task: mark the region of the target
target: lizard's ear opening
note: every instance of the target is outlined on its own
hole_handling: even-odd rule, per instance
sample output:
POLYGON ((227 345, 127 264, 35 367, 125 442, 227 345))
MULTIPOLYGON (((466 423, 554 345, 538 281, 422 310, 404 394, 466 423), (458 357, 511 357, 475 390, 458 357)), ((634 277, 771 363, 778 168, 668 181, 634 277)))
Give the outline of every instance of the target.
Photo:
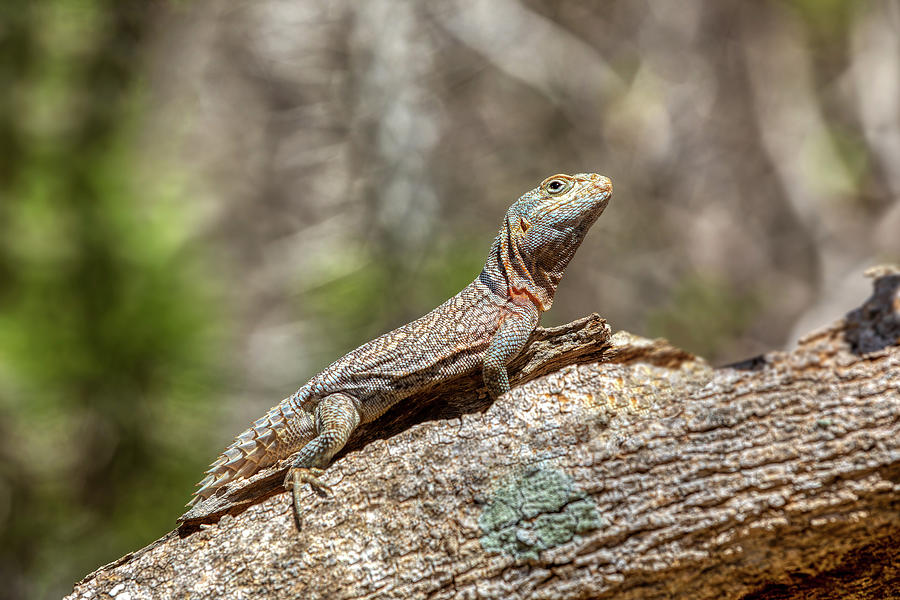
POLYGON ((531 226, 529 221, 525 218, 524 217, 520 217, 520 223, 519 223, 521 231, 524 234, 530 227, 531 226))

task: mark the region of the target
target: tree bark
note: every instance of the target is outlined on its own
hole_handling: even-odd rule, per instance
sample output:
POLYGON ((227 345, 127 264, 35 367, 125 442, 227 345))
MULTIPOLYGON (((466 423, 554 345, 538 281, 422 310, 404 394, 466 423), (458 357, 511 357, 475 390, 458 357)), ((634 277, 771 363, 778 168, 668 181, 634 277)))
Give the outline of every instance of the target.
POLYGON ((900 269, 886 267, 873 270, 875 293, 864 305, 830 327, 806 336, 792 352, 774 352, 719 369, 666 343, 620 333, 610 338, 607 325, 597 316, 536 333, 529 351, 514 363, 514 390, 490 404, 477 377, 465 378, 412 398, 357 435, 324 475, 336 492, 324 499, 308 491, 303 532, 293 530, 288 495, 281 491, 282 468, 274 468, 229 488, 184 515, 180 527, 152 544, 94 572, 76 585, 70 599, 126 592, 132 597, 248 598, 253 597, 351 598, 900 598, 900 269))

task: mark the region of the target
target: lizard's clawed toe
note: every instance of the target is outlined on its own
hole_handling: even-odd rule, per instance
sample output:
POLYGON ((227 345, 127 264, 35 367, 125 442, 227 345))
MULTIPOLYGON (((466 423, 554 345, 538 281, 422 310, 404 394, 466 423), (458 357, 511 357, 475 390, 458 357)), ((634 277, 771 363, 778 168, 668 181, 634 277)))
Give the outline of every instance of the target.
POLYGON ((328 485, 323 482, 318 478, 325 472, 321 468, 291 467, 287 473, 284 482, 284 486, 292 492, 292 505, 294 521, 297 531, 301 531, 302 527, 300 489, 304 483, 308 483, 315 493, 323 497, 327 496, 331 489, 328 485))
POLYGON ((319 479, 324 473, 324 469, 311 467, 291 467, 288 471, 284 483, 284 487, 289 490, 298 490, 305 483, 309 484, 312 489, 319 495, 323 497, 328 495, 332 490, 330 486, 319 479))

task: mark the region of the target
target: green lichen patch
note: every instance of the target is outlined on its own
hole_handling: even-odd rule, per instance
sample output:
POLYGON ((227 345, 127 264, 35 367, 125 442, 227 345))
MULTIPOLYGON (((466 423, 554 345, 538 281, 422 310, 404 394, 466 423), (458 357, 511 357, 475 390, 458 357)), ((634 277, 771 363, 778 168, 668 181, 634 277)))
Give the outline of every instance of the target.
POLYGON ((537 468, 524 473, 496 491, 479 519, 479 525, 483 534, 480 540, 483 548, 487 551, 510 555, 517 559, 536 560, 540 551, 561 545, 571 540, 575 535, 601 527, 602 520, 595 504, 585 493, 576 487, 571 477, 559 469, 537 468))

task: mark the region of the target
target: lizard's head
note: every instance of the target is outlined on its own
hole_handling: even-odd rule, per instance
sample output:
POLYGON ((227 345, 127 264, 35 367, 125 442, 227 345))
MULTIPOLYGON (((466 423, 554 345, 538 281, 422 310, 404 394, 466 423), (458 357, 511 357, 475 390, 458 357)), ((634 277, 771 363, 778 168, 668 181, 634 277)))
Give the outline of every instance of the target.
POLYGON ((612 185, 609 179, 601 175, 590 173, 580 173, 573 175, 558 174, 545 179, 541 185, 520 197, 508 210, 499 234, 494 243, 485 271, 492 269, 498 270, 503 274, 507 294, 512 298, 522 297, 531 299, 541 311, 550 309, 556 288, 566 267, 590 228, 606 207, 612 194, 612 185))

